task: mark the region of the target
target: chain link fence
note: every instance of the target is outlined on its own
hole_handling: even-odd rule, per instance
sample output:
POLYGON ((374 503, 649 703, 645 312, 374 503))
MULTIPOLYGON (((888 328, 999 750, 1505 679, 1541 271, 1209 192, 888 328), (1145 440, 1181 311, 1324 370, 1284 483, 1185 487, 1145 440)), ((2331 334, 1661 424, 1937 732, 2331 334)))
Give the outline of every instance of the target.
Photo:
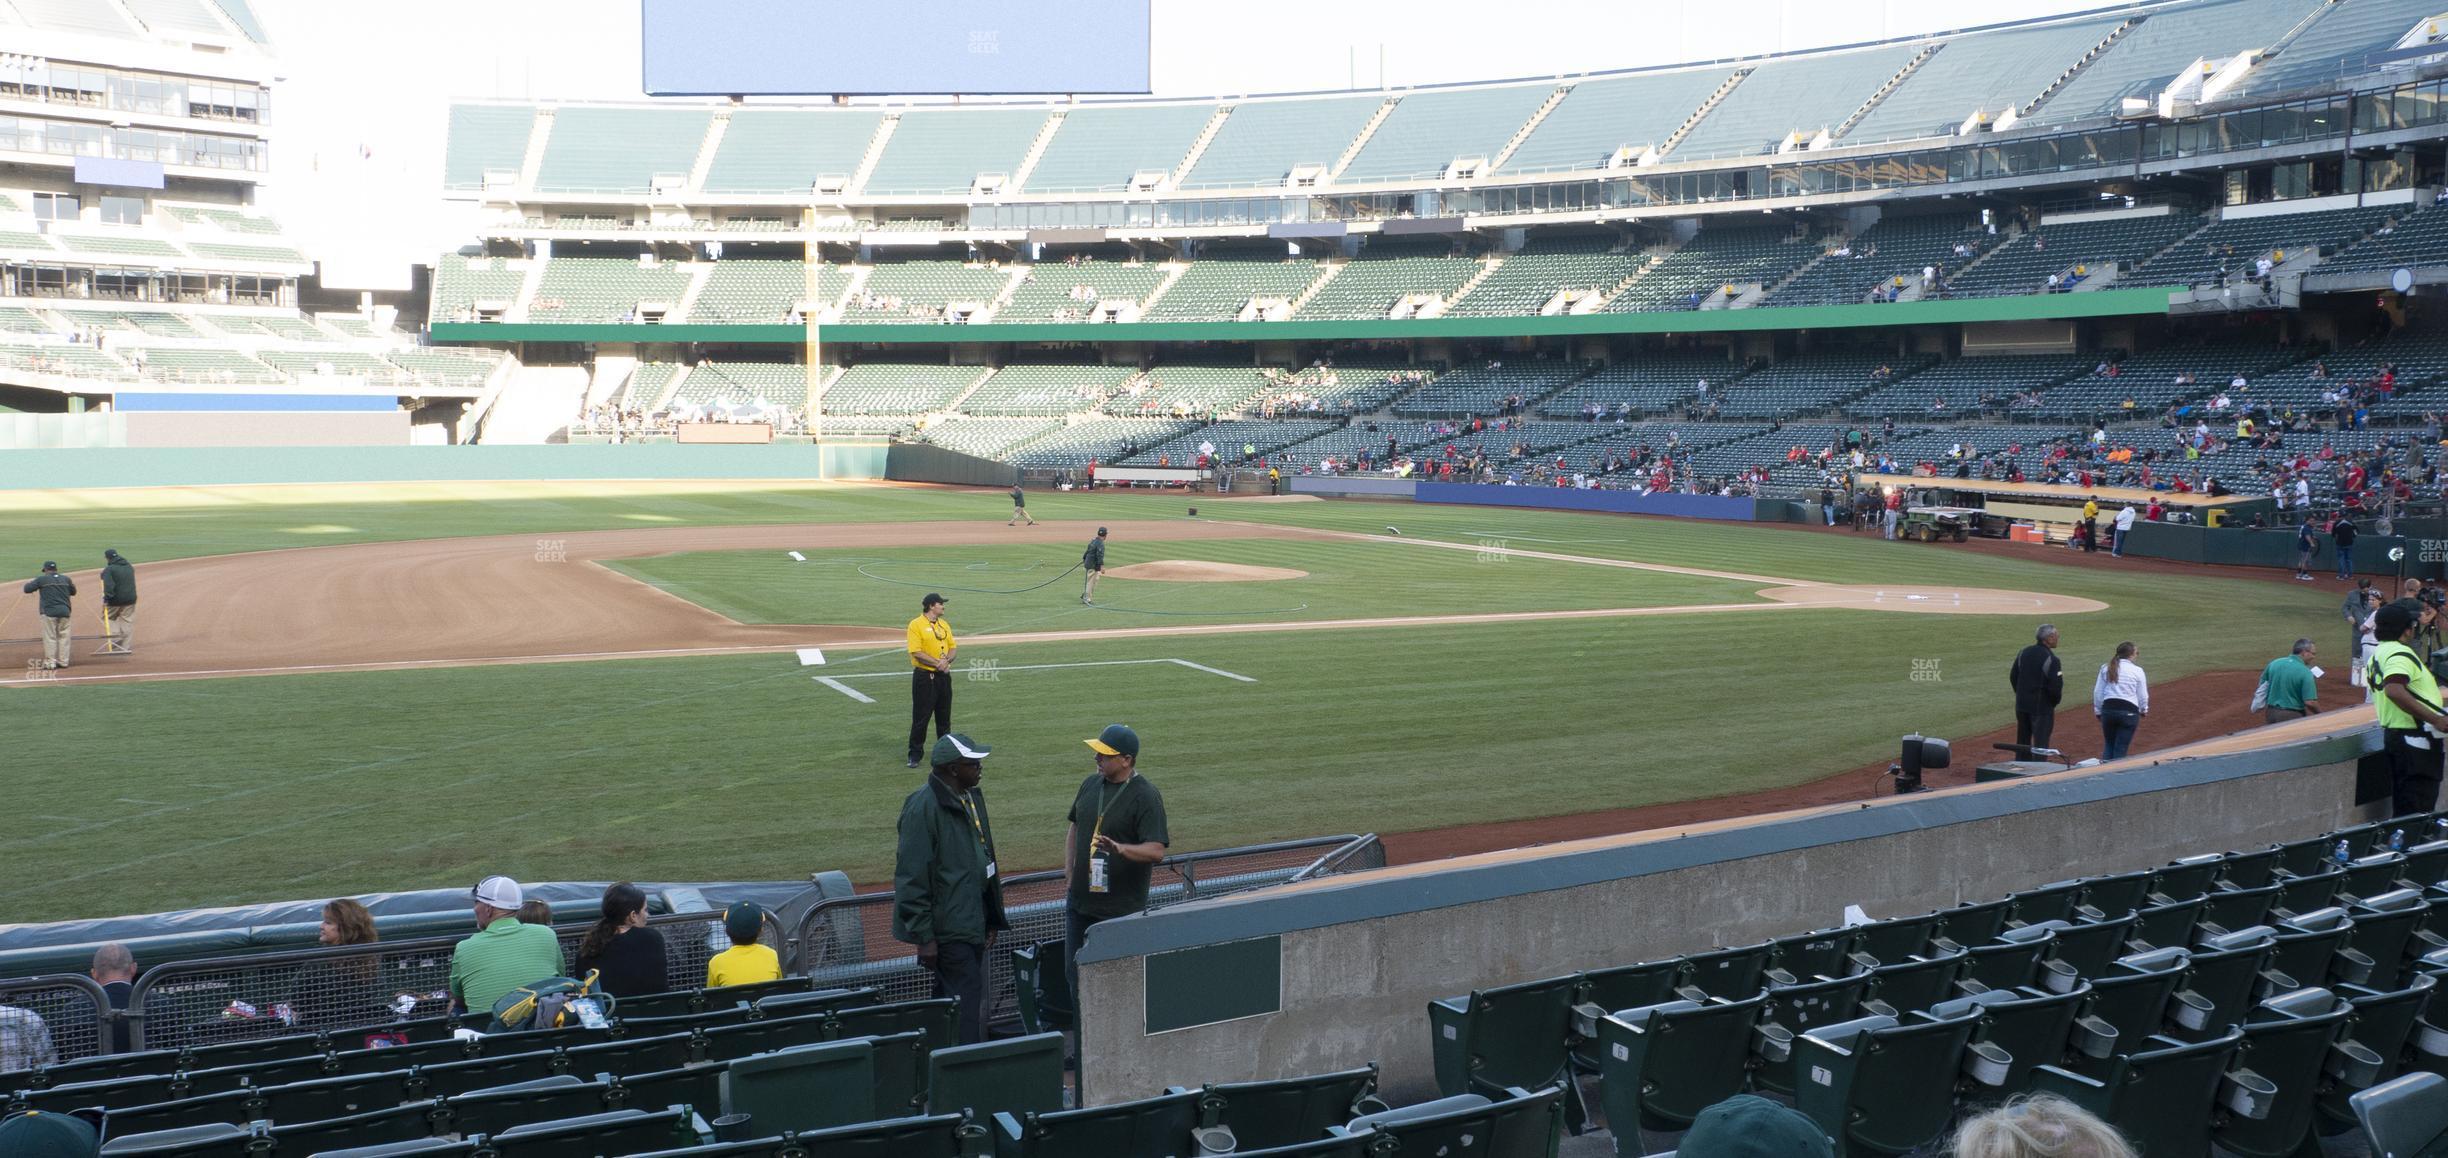
MULTIPOLYGON (((913 947, 892 938, 893 893, 886 891, 822 901, 804 915, 788 945, 790 968, 811 977, 816 987, 875 987, 880 1003, 934 997, 934 978, 917 965, 913 947)), ((1384 867, 1384 849, 1373 834, 1333 836, 1166 857, 1151 873, 1150 909, 1326 875, 1384 867)), ((1009 876, 1004 879, 1004 908, 1010 928, 997 936, 996 951, 988 954, 989 1021, 1017 1016, 1008 950, 1064 937, 1066 884, 1060 869, 1009 876)))

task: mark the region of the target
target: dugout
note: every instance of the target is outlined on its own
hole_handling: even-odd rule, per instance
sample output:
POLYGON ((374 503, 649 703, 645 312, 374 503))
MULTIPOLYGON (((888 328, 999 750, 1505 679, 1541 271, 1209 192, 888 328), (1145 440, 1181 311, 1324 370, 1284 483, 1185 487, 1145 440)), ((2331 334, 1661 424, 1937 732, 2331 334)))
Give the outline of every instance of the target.
POLYGON ((2035 524, 2052 543, 2069 539, 2087 500, 2098 499, 2104 525, 2118 508, 2128 504, 2142 512, 2155 500, 2168 508, 2172 521, 2210 527, 2239 526, 2257 513, 2267 518, 2273 507, 2267 496, 2182 494, 2141 488, 2106 486, 2091 488, 2070 485, 1865 473, 1856 476, 1856 488, 1907 489, 1931 494, 1930 504, 1979 508, 1991 517, 2035 524))

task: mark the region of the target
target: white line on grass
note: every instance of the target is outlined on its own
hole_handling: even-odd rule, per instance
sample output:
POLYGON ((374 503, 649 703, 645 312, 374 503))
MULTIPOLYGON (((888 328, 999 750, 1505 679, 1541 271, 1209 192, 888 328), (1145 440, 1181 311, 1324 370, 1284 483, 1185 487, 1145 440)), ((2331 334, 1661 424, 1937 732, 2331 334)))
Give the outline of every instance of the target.
POLYGON ((814 681, 834 689, 858 702, 871 704, 876 702, 873 698, 853 689, 839 679, 832 677, 811 677, 814 681))
MULTIPOLYGON (((1255 678, 1177 658, 1145 659, 1016 665, 997 665, 988 670, 998 675, 1002 672, 1159 664, 1171 664, 1245 683, 1260 682, 1255 678)), ((863 679, 898 678, 898 672, 872 672, 843 675, 839 677, 811 677, 812 681, 826 685, 862 703, 875 703, 874 699, 851 688, 842 681, 863 679)))

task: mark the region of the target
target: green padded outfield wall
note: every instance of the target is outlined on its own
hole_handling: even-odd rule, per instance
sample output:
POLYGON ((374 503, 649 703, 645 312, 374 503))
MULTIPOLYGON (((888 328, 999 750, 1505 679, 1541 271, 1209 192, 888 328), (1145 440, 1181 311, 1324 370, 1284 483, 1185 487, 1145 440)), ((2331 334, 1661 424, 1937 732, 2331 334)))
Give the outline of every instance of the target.
POLYGON ((112 448, 10 450, 0 489, 22 489, 374 482, 625 479, 758 479, 854 480, 884 478, 888 445, 878 443, 729 445, 627 444, 501 446, 112 448))
MULTIPOLYGON (((1531 317, 1442 317, 1430 319, 1249 322, 934 324, 835 324, 818 327, 826 344, 900 344, 1070 342, 1218 342, 1436 339, 1763 331, 1927 325, 2166 314, 2171 293, 2165 288, 2133 288, 2091 292, 1900 303, 1531 317)), ((435 323, 429 329, 435 342, 697 342, 806 346, 810 327, 786 325, 600 325, 540 323, 435 323)))

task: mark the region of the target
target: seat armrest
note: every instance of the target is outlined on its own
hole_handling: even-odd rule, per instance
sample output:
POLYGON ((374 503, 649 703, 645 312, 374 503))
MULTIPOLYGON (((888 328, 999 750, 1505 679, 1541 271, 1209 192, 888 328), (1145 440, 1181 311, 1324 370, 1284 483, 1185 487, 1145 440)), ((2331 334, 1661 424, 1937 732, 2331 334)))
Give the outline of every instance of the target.
POLYGON ((993 1129, 994 1147, 997 1151, 1016 1150, 1026 1141, 1026 1128, 1009 1111, 998 1111, 993 1116, 993 1129))

